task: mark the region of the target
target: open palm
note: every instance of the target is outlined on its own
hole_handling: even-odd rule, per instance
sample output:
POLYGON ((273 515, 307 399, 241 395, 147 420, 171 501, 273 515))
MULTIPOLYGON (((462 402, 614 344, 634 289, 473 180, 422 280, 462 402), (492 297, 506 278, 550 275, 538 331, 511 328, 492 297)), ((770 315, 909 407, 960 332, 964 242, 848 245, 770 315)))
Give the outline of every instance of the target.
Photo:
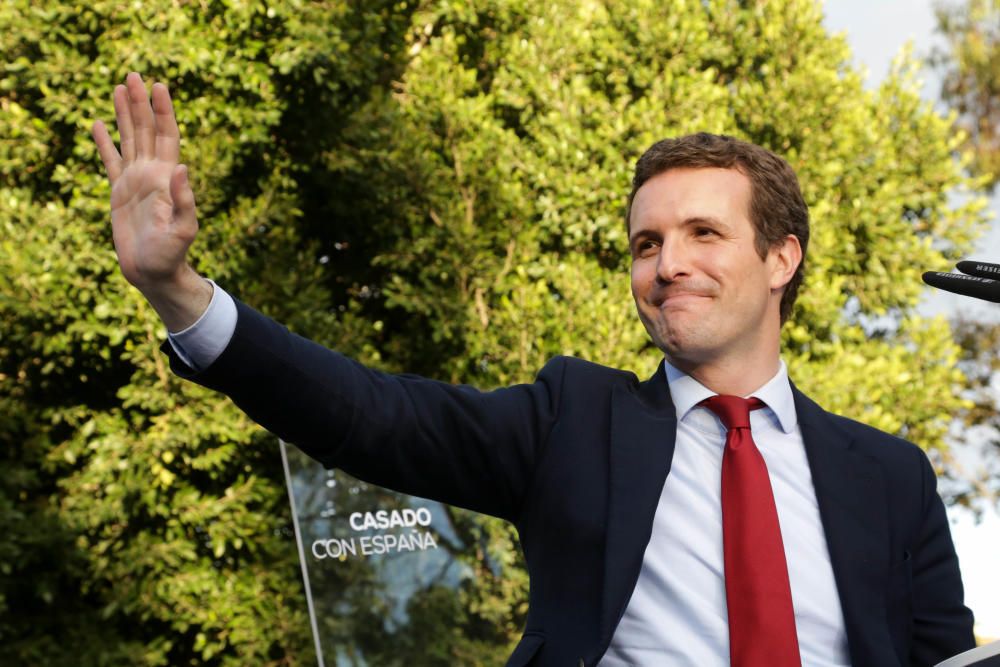
POLYGON ((151 103, 140 75, 133 73, 114 92, 114 104, 121 141, 121 153, 117 150, 104 124, 98 120, 93 127, 93 135, 112 187, 111 206, 114 243, 121 269, 126 279, 145 293, 159 285, 169 284, 187 269, 186 254, 198 230, 194 197, 188 182, 186 166, 179 165, 179 133, 168 90, 162 83, 153 84, 151 103))

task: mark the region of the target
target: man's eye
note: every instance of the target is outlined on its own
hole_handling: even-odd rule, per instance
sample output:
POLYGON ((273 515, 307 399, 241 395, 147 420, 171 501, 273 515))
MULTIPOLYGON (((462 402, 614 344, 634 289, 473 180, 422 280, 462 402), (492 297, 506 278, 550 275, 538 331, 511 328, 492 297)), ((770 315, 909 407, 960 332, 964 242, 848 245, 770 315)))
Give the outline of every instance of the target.
POLYGON ((700 237, 709 236, 713 236, 718 233, 713 229, 704 227, 700 227, 695 229, 695 235, 700 237))

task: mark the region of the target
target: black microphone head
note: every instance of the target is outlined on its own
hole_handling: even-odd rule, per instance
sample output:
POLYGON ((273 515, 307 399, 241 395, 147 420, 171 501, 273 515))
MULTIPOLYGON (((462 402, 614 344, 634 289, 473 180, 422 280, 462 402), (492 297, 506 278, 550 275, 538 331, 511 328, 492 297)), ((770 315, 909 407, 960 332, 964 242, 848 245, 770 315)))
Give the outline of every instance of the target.
POLYGON ((968 260, 958 261, 956 266, 959 271, 966 274, 983 278, 996 279, 1000 279, 1000 264, 968 260))
MULTIPOLYGON (((925 272, 922 277, 924 282, 928 285, 958 294, 964 295, 1000 304, 1000 281, 973 275, 939 272, 925 272)), ((982 266, 982 263, 970 262, 968 264, 978 264, 982 266)), ((959 269, 965 262, 959 262, 959 269)))

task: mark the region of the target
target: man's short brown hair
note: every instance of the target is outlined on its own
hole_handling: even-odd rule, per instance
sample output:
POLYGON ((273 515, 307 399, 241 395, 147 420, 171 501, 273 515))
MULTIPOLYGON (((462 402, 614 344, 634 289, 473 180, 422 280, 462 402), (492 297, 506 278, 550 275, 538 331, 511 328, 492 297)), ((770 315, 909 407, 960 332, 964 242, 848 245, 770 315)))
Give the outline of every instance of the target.
POLYGON ((778 155, 759 146, 728 136, 702 132, 677 138, 661 140, 650 147, 637 161, 626 211, 626 225, 629 226, 633 200, 638 189, 649 179, 669 170, 679 168, 714 168, 735 169, 747 176, 751 184, 750 219, 755 231, 755 247, 761 258, 766 258, 769 250, 782 243, 789 233, 797 237, 802 248, 802 260, 785 288, 780 305, 780 315, 782 324, 790 316, 804 273, 806 252, 809 236, 808 208, 803 199, 796 174, 788 163, 778 155))

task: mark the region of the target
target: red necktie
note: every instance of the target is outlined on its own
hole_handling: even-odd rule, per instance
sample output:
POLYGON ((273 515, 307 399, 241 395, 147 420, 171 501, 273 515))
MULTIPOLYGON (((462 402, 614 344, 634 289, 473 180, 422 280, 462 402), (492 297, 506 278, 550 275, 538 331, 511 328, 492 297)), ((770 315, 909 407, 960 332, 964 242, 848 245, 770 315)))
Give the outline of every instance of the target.
POLYGON ((730 639, 731 667, 782 667, 801 664, 798 647, 793 606, 781 533, 766 464, 751 436, 749 410, 765 407, 761 400, 719 395, 701 402, 718 416, 727 429, 727 434, 722 465, 722 494, 724 561, 730 639))

